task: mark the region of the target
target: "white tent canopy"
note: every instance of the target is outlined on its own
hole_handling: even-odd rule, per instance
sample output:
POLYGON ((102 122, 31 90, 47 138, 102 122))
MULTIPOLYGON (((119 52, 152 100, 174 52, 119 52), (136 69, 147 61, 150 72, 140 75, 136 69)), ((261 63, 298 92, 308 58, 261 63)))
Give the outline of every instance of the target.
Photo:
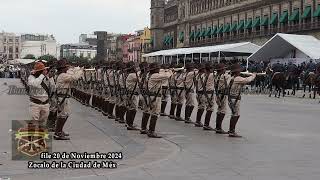
POLYGON ((254 53, 250 56, 248 58, 249 61, 267 61, 271 59, 275 59, 284 58, 293 51, 296 50, 300 51, 304 56, 309 58, 310 59, 320 59, 320 41, 314 37, 312 36, 306 35, 302 35, 288 34, 278 33, 263 45, 258 51, 254 53))
POLYGON ((143 57, 147 57, 166 56, 184 55, 189 54, 205 54, 219 52, 226 52, 244 54, 251 54, 257 51, 257 50, 261 47, 257 45, 250 42, 244 42, 242 43, 228 44, 212 46, 201 47, 185 48, 172 49, 168 50, 163 50, 143 55, 143 57))

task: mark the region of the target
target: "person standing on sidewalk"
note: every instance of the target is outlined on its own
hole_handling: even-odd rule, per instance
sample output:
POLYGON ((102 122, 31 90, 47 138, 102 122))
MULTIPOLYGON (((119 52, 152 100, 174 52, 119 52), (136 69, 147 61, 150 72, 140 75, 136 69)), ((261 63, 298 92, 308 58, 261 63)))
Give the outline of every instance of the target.
POLYGON ((69 65, 67 65, 67 61, 64 59, 57 61, 57 68, 58 72, 56 84, 57 92, 56 97, 57 95, 57 109, 58 111, 56 127, 54 137, 55 140, 67 140, 71 139, 69 138, 67 133, 63 132, 63 128, 71 112, 70 109, 70 104, 69 100, 70 94, 69 95, 72 82, 76 81, 76 80, 80 79, 83 74, 83 69, 79 67, 73 68, 69 68, 69 65))
POLYGON ((230 120, 229 137, 241 138, 243 136, 238 135, 235 131, 236 125, 240 117, 240 109, 241 93, 243 86, 249 83, 255 79, 256 75, 257 74, 251 74, 251 76, 244 78, 240 76, 241 70, 242 72, 242 68, 239 64, 235 64, 231 66, 231 76, 232 76, 228 86, 228 92, 229 90, 228 97, 229 107, 230 107, 232 115, 230 120))
POLYGON ((43 126, 46 121, 47 121, 49 113, 49 109, 50 105, 49 103, 50 89, 50 84, 49 80, 47 76, 48 71, 46 70, 48 69, 42 62, 39 62, 35 63, 34 68, 31 72, 31 74, 28 78, 28 82, 30 101, 30 111, 33 121, 35 121, 39 123, 39 125, 43 126))

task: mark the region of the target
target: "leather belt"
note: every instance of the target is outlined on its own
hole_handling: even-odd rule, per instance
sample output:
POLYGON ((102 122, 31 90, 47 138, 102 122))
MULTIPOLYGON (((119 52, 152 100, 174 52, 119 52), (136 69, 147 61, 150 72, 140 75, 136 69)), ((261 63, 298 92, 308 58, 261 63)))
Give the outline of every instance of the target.
POLYGON ((47 100, 43 102, 40 100, 30 97, 30 101, 36 104, 43 105, 48 104, 49 103, 49 99, 47 99, 47 100))

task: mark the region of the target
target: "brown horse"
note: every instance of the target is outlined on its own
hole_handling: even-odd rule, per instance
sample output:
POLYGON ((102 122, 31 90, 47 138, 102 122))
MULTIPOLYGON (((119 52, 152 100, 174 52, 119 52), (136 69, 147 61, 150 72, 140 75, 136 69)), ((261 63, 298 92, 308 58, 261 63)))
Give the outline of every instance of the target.
POLYGON ((308 85, 309 98, 312 98, 312 89, 313 91, 313 99, 315 99, 316 93, 315 87, 317 76, 315 73, 311 72, 304 78, 303 79, 303 86, 304 92, 303 99, 306 95, 306 89, 308 85))
POLYGON ((271 97, 273 90, 273 86, 275 86, 275 97, 276 97, 280 98, 281 94, 281 91, 284 98, 285 94, 286 80, 286 77, 284 73, 282 72, 276 72, 271 79, 270 88, 270 92, 269 97, 271 97))

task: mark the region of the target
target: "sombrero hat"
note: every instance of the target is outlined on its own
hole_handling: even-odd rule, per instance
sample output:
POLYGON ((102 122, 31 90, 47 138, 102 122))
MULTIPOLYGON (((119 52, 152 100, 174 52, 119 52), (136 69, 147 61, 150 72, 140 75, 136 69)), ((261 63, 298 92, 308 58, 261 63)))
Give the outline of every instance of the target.
POLYGON ((41 62, 36 62, 32 71, 30 72, 33 74, 37 72, 42 71, 46 69, 48 69, 48 67, 47 67, 41 62))

